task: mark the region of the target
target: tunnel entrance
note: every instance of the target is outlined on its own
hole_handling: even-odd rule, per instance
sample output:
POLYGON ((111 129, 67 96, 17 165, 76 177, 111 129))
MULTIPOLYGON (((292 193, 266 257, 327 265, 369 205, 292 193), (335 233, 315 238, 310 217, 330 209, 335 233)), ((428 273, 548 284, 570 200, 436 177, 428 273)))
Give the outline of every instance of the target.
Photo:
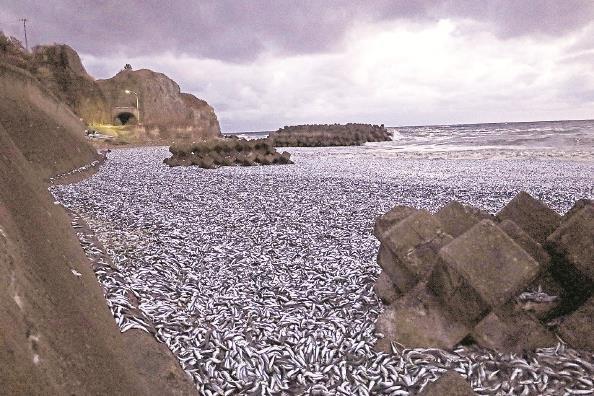
POLYGON ((116 124, 121 125, 137 124, 137 119, 135 115, 133 113, 127 112, 120 112, 122 113, 118 113, 115 119, 116 124))

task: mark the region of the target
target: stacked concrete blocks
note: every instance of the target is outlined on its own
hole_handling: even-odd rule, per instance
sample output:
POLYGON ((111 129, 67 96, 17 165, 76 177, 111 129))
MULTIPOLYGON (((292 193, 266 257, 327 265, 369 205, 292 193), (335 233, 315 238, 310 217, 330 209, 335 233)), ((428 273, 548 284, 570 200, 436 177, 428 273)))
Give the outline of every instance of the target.
POLYGON ((563 217, 523 191, 495 216, 456 202, 446 205, 434 215, 422 210, 398 206, 377 220, 374 233, 381 243, 377 261, 383 270, 374 289, 388 306, 378 319, 376 330, 383 335, 375 346, 378 351, 391 352, 391 341, 410 347, 436 347, 450 349, 468 336, 481 346, 505 352, 516 352, 554 345, 557 338, 544 323, 556 316, 570 312, 561 322, 559 332, 569 343, 578 347, 593 348, 578 335, 593 332, 592 321, 594 297, 586 301, 591 296, 594 279, 594 206, 591 201, 581 200, 563 217), (576 276, 583 278, 577 286, 577 298, 567 291, 576 276), (565 269, 573 273, 569 280, 558 274, 565 269))
POLYGON ((440 248, 451 241, 452 237, 442 231, 440 222, 428 212, 422 210, 414 211, 399 209, 400 214, 410 213, 382 232, 383 227, 380 228, 380 239, 382 243, 378 257, 378 263, 398 288, 400 292, 406 292, 410 290, 420 281, 426 279, 437 259, 437 253, 440 248))
POLYGON ((483 220, 440 250, 440 264, 434 269, 429 282, 430 288, 445 301, 451 311, 455 313, 459 320, 472 324, 480 320, 490 311, 503 305, 515 295, 520 293, 539 274, 539 264, 490 220, 483 220))

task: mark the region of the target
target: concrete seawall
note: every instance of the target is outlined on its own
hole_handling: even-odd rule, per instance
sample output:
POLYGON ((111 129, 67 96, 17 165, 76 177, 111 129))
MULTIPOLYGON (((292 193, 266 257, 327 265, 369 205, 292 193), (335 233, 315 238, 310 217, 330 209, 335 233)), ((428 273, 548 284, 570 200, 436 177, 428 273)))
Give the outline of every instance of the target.
MULTIPOLYGON (((67 214, 61 206, 55 205, 44 180, 97 160, 97 152, 84 140, 82 123, 68 108, 25 71, 0 63, 0 313, 0 389, 8 394, 149 394, 162 385, 162 376, 157 372, 150 372, 150 367, 157 367, 154 361, 142 361, 140 357, 156 345, 154 340, 136 340, 119 332, 89 263, 80 246, 67 214)), ((193 389, 186 387, 182 394, 192 393, 193 389)), ((158 359, 172 359, 164 353, 158 359)))

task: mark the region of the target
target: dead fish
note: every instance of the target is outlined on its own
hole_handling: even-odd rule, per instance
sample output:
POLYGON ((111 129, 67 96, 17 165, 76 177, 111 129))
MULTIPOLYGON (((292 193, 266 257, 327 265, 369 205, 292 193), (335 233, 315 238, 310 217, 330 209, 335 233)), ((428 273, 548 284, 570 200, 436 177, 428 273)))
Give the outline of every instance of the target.
MULTIPOLYGON (((307 167, 296 172, 279 169, 266 170, 226 169, 216 173, 164 168, 160 163, 167 150, 161 147, 115 151, 95 176, 80 184, 51 187, 56 200, 80 214, 72 220, 75 228, 84 220, 97 235, 80 232, 76 234, 106 297, 107 303, 121 331, 139 327, 164 342, 192 377, 200 394, 279 394, 299 385, 300 393, 323 392, 342 394, 414 394, 448 370, 459 370, 482 394, 513 393, 583 392, 590 389, 594 368, 564 344, 538 351, 530 360, 462 346, 450 351, 427 348, 407 349, 395 343, 391 354, 374 353, 373 345, 379 335, 374 333, 374 324, 382 308, 372 288, 379 270, 375 261, 377 242, 370 236, 371 221, 381 208, 370 204, 368 184, 354 178, 336 176, 344 162, 305 153, 307 167)), ((540 289, 522 298, 547 299, 540 289)), ((427 205, 427 201, 415 196, 413 204, 427 205)), ((382 197, 385 209, 393 203, 382 197)), ((360 167, 371 172, 368 164, 360 167)))

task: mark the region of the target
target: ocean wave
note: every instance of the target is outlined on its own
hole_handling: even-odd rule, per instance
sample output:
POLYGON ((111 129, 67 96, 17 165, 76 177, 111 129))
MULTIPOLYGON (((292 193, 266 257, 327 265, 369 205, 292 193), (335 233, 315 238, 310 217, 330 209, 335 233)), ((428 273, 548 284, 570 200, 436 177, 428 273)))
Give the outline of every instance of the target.
POLYGON ((497 156, 501 155, 515 157, 519 156, 569 157, 590 158, 594 157, 594 121, 565 121, 517 123, 445 125, 398 127, 390 128, 394 133, 394 138, 390 149, 406 153, 414 152, 423 154, 439 152, 441 154, 446 153, 463 152, 466 156, 469 151, 477 151, 476 155, 482 156, 487 152, 497 152, 497 156))

